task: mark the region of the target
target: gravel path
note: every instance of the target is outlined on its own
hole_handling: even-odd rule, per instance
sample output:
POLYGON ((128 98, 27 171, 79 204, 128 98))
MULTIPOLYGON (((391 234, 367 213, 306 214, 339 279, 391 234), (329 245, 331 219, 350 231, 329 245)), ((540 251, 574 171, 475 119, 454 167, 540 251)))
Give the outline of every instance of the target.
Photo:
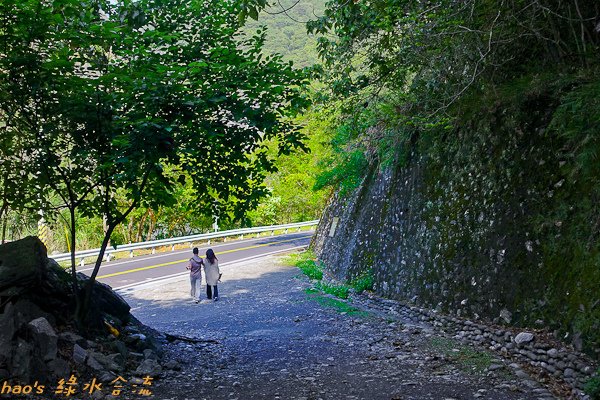
POLYGON ((189 299, 189 283, 187 279, 135 291, 127 295, 133 314, 144 323, 160 331, 208 341, 196 344, 175 342, 167 347, 167 356, 181 363, 182 371, 168 371, 153 387, 154 398, 163 399, 473 399, 546 399, 554 397, 519 370, 518 378, 507 363, 493 355, 448 338, 437 336, 430 326, 421 324, 407 314, 393 311, 388 301, 359 295, 350 302, 342 302, 314 290, 310 282, 298 269, 285 265, 279 257, 270 257, 223 268, 223 282, 219 287, 220 301, 195 304, 189 299))

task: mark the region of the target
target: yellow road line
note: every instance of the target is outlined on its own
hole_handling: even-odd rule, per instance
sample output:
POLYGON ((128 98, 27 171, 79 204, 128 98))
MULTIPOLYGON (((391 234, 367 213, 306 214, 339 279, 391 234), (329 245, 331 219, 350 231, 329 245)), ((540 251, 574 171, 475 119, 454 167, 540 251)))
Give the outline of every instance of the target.
MULTIPOLYGON (((106 278, 116 276, 147 270, 161 267, 168 266, 180 263, 186 262, 190 259, 185 259, 181 260, 175 261, 154 265, 152 266, 142 267, 125 271, 117 272, 96 277, 97 279, 106 278)), ((293 238, 295 239, 290 239, 281 241, 273 242, 241 248, 217 252, 214 254, 218 255, 230 253, 257 248, 269 246, 273 244, 278 244, 298 240, 298 238, 293 238)))

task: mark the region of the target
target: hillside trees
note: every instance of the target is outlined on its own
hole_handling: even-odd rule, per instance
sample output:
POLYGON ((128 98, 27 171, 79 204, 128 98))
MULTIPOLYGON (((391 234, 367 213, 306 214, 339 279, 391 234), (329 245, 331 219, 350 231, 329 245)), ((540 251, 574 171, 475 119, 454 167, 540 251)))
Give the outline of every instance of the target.
MULTIPOLYGON (((332 95, 343 103, 345 143, 376 162, 402 158, 418 143, 431 144, 431 134, 442 135, 451 127, 460 107, 457 103, 468 95, 493 91, 495 86, 536 71, 567 72, 573 68, 586 67, 597 64, 600 39, 598 21, 600 6, 594 2, 528 1, 451 1, 429 2, 379 0, 350 2, 333 0, 328 3, 323 17, 310 22, 308 26, 310 32, 322 35, 319 40, 319 53, 324 61, 332 95)), ((352 160, 340 156, 340 162, 351 168, 352 160)), ((343 164, 337 170, 344 170, 343 164)))
MULTIPOLYGON (((23 161, 23 156, 18 144, 18 135, 4 127, 0 127, 2 134, 0 137, 0 196, 0 243, 4 243, 7 238, 7 231, 10 211, 19 209, 23 202, 24 197, 34 195, 22 187, 29 184, 29 178, 25 172, 20 167, 23 161)), ((2 118, 1 121, 6 121, 6 118, 2 118)), ((32 198, 30 202, 36 202, 32 198)))
POLYGON ((262 5, 258 4, 255 16, 256 20, 250 19, 245 23, 244 31, 252 32, 262 25, 268 28, 263 52, 267 54, 281 54, 284 61, 293 61, 296 67, 309 67, 319 62, 317 50, 317 35, 308 35, 306 29, 306 22, 322 16, 325 8, 325 0, 281 0, 272 4, 259 12, 262 5))
POLYGON ((573 64, 584 65, 597 58, 597 50, 600 41, 598 23, 599 6, 591 2, 570 2, 552 1, 545 4, 534 1, 456 1, 425 2, 377 0, 368 2, 330 1, 323 17, 308 24, 310 32, 335 35, 320 38, 319 51, 337 78, 335 89, 358 89, 370 84, 376 91, 384 87, 401 91, 411 88, 441 93, 433 99, 441 106, 445 106, 472 85, 488 78, 496 82, 513 77, 532 65, 573 64))
POLYGON ((222 218, 240 218, 264 193, 263 178, 266 171, 273 171, 273 157, 268 154, 265 141, 277 143, 278 154, 286 154, 296 147, 302 147, 303 136, 288 119, 306 105, 301 93, 305 78, 278 57, 260 57, 264 37, 261 32, 249 38, 240 38, 239 4, 234 2, 181 0, 167 2, 151 0, 135 2, 56 0, 52 2, 28 1, 4 1, 0 42, 5 44, 0 59, 2 114, 8 117, 3 130, 17 133, 22 140, 23 168, 34 181, 29 190, 36 191, 44 209, 51 212, 62 206, 69 210, 71 251, 75 252, 76 211, 85 216, 104 216, 107 228, 90 278, 81 290, 77 287, 74 254, 71 260, 73 283, 79 295, 77 315, 80 326, 84 328, 90 306, 91 289, 113 231, 139 206, 155 208, 173 203, 173 182, 184 179, 183 170, 193 181, 197 212, 219 213, 222 218), (183 173, 166 174, 169 165, 176 165, 183 173))

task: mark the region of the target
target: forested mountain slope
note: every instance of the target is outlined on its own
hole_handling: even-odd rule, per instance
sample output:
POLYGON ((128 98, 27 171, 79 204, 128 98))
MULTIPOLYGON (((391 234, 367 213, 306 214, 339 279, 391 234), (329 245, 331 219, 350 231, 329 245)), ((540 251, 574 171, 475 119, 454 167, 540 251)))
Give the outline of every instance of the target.
POLYGON ((248 32, 256 31, 260 26, 265 26, 267 30, 264 53, 269 54, 282 54, 284 61, 293 61, 296 67, 303 67, 310 66, 318 62, 317 44, 316 35, 308 35, 306 25, 308 21, 314 20, 322 16, 325 8, 325 0, 281 0, 260 13, 257 20, 249 20, 244 29, 248 32))

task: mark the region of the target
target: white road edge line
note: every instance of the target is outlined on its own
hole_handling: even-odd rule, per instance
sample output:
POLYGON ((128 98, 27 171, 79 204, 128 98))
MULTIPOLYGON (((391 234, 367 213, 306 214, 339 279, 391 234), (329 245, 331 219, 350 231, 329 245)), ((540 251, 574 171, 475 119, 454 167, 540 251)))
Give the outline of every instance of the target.
MULTIPOLYGON (((111 264, 105 264, 104 261, 100 268, 107 268, 135 262, 144 261, 155 258, 170 256, 172 255, 189 253, 192 249, 187 249, 185 250, 181 250, 170 252, 158 253, 150 257, 142 258, 134 258, 126 261, 122 261, 117 263, 111 264)), ((292 233, 272 236, 249 239, 230 241, 232 242, 218 244, 213 246, 211 245, 203 245, 193 246, 196 247, 217 248, 231 245, 241 243, 245 243, 263 240, 267 238, 275 238, 285 236, 295 235, 302 232, 292 233)), ((94 269, 93 267, 89 267, 82 269, 77 269, 77 272, 83 272, 90 271, 94 269)))
MULTIPOLYGON (((179 273, 165 276, 166 277, 154 278, 147 281, 134 283, 115 288, 112 289, 121 295, 129 294, 135 291, 179 280, 181 277, 189 275, 188 271, 179 273)), ((227 266, 262 257, 275 254, 299 249, 307 247, 309 245, 304 245, 275 251, 258 255, 252 256, 237 260, 221 264, 220 266, 227 266)))

